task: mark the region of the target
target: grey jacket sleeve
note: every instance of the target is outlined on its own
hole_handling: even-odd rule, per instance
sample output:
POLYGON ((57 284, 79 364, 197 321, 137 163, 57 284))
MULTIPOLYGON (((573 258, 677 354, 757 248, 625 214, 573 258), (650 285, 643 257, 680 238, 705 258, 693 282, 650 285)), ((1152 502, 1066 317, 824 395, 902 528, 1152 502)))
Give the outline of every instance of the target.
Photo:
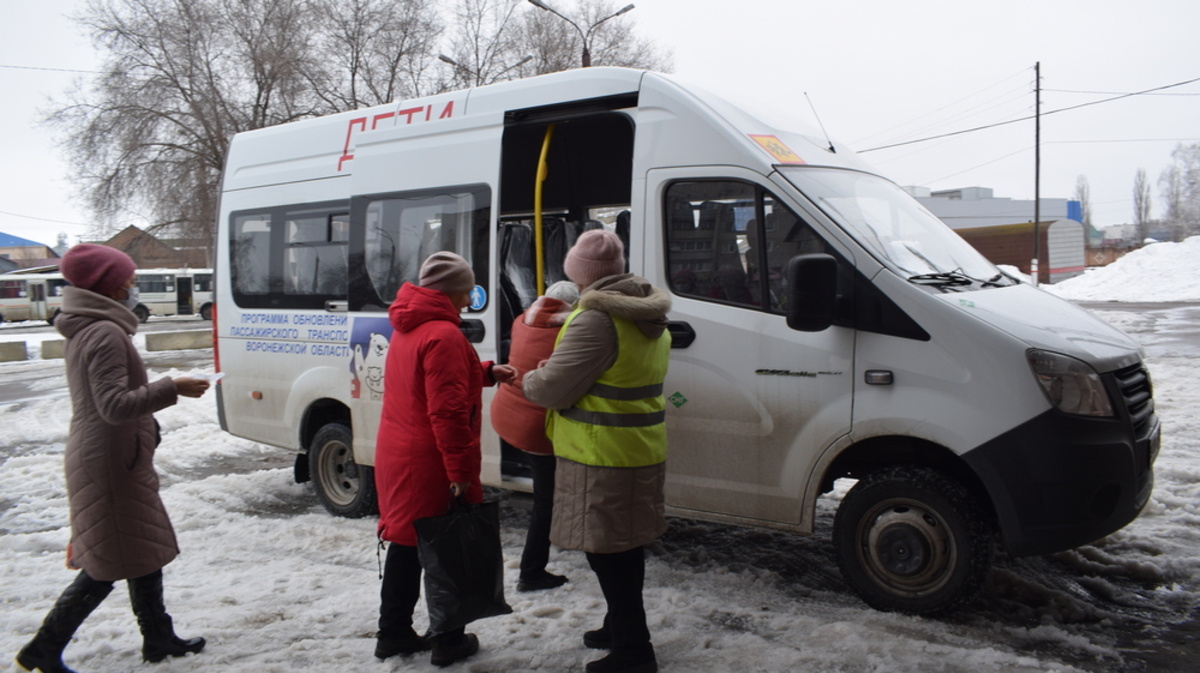
POLYGON ((555 350, 545 365, 527 373, 524 378, 522 388, 525 398, 536 404, 551 409, 568 409, 583 397, 604 372, 616 362, 618 345, 616 330, 608 313, 596 310, 584 310, 572 319, 555 350))

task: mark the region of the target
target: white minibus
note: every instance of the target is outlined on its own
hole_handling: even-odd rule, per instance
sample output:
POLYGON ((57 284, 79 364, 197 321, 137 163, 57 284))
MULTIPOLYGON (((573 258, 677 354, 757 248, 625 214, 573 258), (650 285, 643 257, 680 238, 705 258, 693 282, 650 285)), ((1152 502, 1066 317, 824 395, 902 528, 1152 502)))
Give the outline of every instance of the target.
POLYGON ((52 323, 61 308, 62 300, 62 288, 68 284, 59 273, 31 273, 14 272, 0 275, 0 322, 15 322, 29 320, 44 320, 52 323))
MULTIPOLYGON (((470 260, 478 283, 461 327, 483 359, 505 360, 510 323, 549 284, 563 278, 562 257, 581 230, 609 226, 627 242, 628 268, 672 292, 672 357, 667 381, 668 505, 675 516, 812 533, 818 498, 843 478, 856 480, 837 506, 832 539, 844 579, 873 607, 927 614, 951 611, 980 590, 997 546, 1012 555, 1046 554, 1095 541, 1134 520, 1149 498, 1161 430, 1139 344, 1080 308, 1003 274, 903 191, 848 150, 778 115, 765 115, 662 74, 614 68, 588 68, 423 98, 243 133, 232 139, 223 183, 216 250, 216 360, 224 377, 217 387, 221 425, 230 433, 297 452, 296 479, 312 480, 317 496, 332 513, 360 517, 374 511, 373 459, 389 336, 387 306, 429 253, 450 249, 470 260)), ((520 463, 483 421, 484 483, 527 490, 520 463)))
POLYGON ((136 269, 135 276, 140 296, 139 304, 132 310, 143 324, 152 315, 198 315, 204 320, 211 320, 213 297, 213 269, 167 268, 136 269))

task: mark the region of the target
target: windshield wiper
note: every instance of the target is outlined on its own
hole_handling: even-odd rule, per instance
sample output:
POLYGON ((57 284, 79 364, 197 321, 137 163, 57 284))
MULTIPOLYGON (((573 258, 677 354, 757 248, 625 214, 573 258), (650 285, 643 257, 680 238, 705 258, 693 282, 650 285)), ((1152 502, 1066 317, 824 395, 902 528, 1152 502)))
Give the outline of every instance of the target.
POLYGON ((917 284, 941 286, 962 286, 971 285, 979 281, 965 275, 958 271, 953 271, 949 272, 942 272, 913 275, 908 278, 909 281, 917 284))
POLYGON ((1000 273, 985 281, 980 281, 982 287, 1005 287, 1011 285, 1016 284, 1016 281, 1006 274, 1000 273), (1005 278, 1009 282, 1007 283, 998 282, 1005 278))

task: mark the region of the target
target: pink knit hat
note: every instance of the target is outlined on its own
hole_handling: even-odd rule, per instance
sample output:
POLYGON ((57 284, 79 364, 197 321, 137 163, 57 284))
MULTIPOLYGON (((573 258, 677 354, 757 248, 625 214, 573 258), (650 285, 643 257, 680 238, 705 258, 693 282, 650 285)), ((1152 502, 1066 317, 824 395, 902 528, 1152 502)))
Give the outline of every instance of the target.
POLYGON ((449 295, 467 293, 473 290, 475 283, 473 271, 465 259, 459 255, 452 252, 442 251, 430 255, 422 265, 419 275, 419 286, 437 290, 449 295))
POLYGON ((602 229, 596 229, 583 232, 567 254, 564 264, 564 270, 567 276, 578 285, 581 291, 587 288, 602 278, 623 273, 625 269, 624 249, 621 240, 615 233, 602 229))
POLYGON ((73 286, 107 296, 121 286, 134 275, 136 264, 126 253, 108 246, 92 244, 79 244, 70 248, 59 263, 59 269, 67 281, 73 286))

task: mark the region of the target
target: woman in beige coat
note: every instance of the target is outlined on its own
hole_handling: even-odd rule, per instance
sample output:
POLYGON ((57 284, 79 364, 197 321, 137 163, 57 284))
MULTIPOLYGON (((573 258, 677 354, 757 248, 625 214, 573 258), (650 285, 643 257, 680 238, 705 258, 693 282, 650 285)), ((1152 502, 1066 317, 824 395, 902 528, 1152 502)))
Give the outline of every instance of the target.
POLYGON ((151 662, 200 651, 205 644, 204 638, 182 639, 176 636, 162 600, 162 568, 179 554, 174 532, 159 495, 153 457, 160 437, 153 413, 176 403, 178 395, 200 397, 210 385, 206 379, 185 377, 148 382, 146 369, 130 337, 136 332, 138 320, 131 310, 137 303, 133 261, 124 253, 106 246, 82 244, 69 249, 59 267, 70 286, 64 289, 62 312, 54 323, 66 339, 65 358, 73 413, 64 457, 72 532, 67 565, 80 571, 55 604, 35 636, 17 655, 17 664, 26 670, 56 673, 71 671, 62 663, 62 652, 81 623, 111 591, 116 580, 128 580, 131 603, 143 636, 143 658, 151 662))
POLYGON ((665 533, 664 496, 666 448, 664 381, 668 365, 670 341, 666 317, 671 305, 669 294, 641 278, 625 272, 623 245, 615 233, 596 229, 580 235, 563 264, 568 277, 578 285, 582 293, 549 360, 523 377, 524 397, 550 410, 546 425, 557 461, 550 541, 566 550, 583 550, 605 597, 607 609, 602 628, 584 633, 583 642, 588 648, 612 650, 608 656, 586 664, 588 673, 655 673, 658 669, 643 603, 645 567, 644 546, 665 533))

